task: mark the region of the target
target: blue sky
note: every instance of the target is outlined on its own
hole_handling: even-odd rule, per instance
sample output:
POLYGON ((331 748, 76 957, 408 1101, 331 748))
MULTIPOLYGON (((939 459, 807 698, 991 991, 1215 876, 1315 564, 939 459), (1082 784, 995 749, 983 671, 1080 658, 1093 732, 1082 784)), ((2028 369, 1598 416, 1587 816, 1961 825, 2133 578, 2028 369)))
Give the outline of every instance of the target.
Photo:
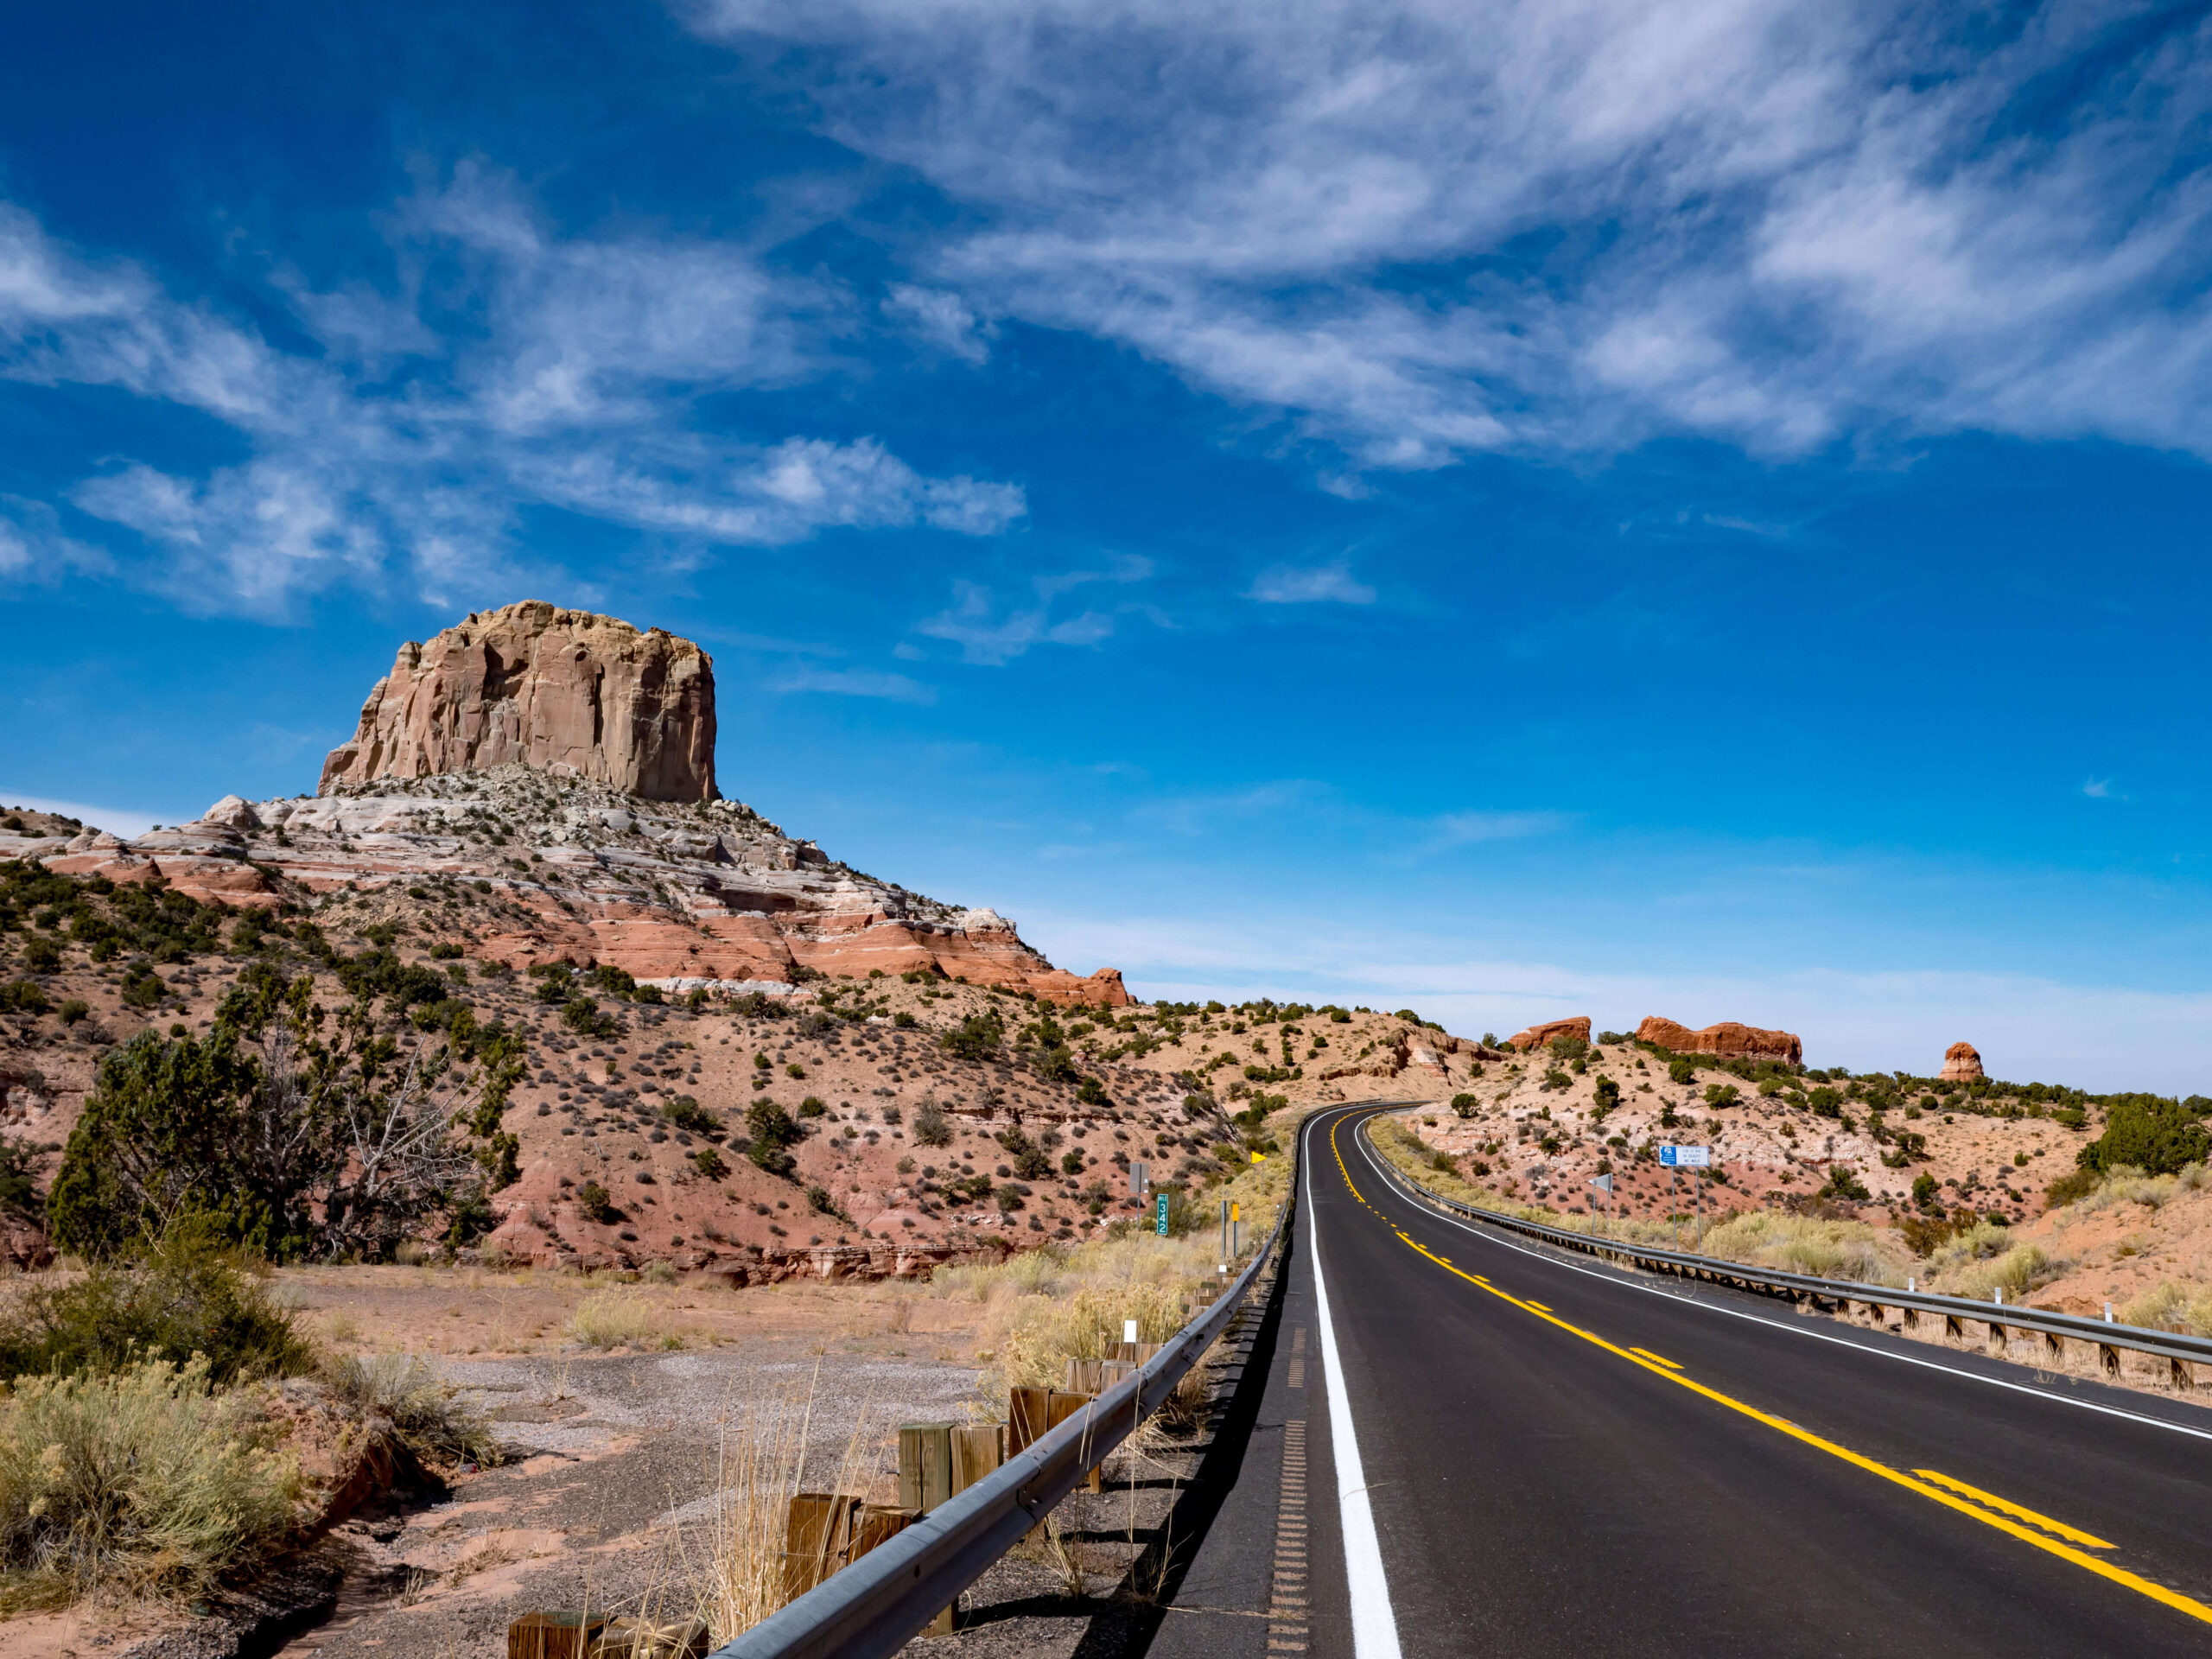
POLYGON ((524 595, 594 607, 698 638, 717 657, 724 788, 861 867, 952 899, 998 906, 1064 966, 1118 965, 1151 995, 1291 995, 1415 1007, 1473 1033, 1567 1012, 1788 1025, 1818 1063, 1929 1069, 1962 1036, 2004 1077, 2212 1092, 2212 912, 2205 751, 2212 41, 2198 13, 2118 6, 993 3, 51 7, 0 24, 0 796, 87 804, 112 825, 186 817, 221 794, 304 791, 399 641, 524 595))

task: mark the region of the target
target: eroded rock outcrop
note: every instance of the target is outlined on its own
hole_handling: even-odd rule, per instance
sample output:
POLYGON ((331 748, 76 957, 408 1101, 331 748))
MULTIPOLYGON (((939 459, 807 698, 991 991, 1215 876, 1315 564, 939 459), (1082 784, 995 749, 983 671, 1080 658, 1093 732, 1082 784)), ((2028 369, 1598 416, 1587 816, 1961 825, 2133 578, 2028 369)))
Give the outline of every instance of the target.
POLYGON ((1952 1045, 1947 1049, 1943 1065, 1939 1074, 1942 1080, 1974 1081, 1982 1079, 1986 1075, 1979 1052, 1970 1043, 1961 1041, 1952 1045))
POLYGON ((1509 1039, 1508 1046, 1525 1052, 1548 1045, 1558 1037, 1567 1036, 1588 1042, 1592 1034, 1592 1020, 1586 1016, 1577 1016, 1533 1026, 1509 1039))
POLYGON ((1734 1021, 1724 1021, 1700 1029, 1692 1029, 1673 1020, 1656 1015, 1645 1018, 1638 1027, 1637 1038, 1680 1053, 1781 1059, 1791 1065, 1802 1064, 1802 1041, 1797 1035, 1786 1032, 1753 1027, 1734 1021))
POLYGON ((328 754, 319 789, 325 795, 341 786, 486 770, 508 763, 604 784, 652 801, 714 800, 715 710, 711 659, 695 644, 656 628, 643 631, 616 619, 531 601, 473 615, 423 645, 408 642, 363 706, 356 736, 328 754))

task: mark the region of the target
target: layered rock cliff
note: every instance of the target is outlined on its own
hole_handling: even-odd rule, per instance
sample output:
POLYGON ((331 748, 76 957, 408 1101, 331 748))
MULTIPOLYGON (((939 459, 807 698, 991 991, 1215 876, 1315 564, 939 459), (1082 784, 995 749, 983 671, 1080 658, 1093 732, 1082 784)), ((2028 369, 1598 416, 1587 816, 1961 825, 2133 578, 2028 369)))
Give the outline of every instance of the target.
POLYGON ((320 790, 493 769, 510 762, 559 777, 602 783, 651 801, 709 801, 715 798, 714 687, 711 660, 696 645, 656 628, 642 631, 622 620, 531 601, 476 614, 423 644, 404 644, 391 671, 369 694, 353 740, 331 752, 323 766, 320 790))
POLYGON ((466 941, 473 953, 521 969, 541 961, 613 966, 676 991, 786 990, 812 973, 922 972, 1099 1007, 1129 1002, 1117 969, 1080 977, 1055 968, 994 910, 950 906, 857 872, 715 790, 712 663, 695 645, 660 631, 531 601, 474 616, 423 645, 410 644, 368 698, 355 740, 330 753, 318 796, 252 802, 228 795, 194 823, 127 840, 88 830, 69 837, 0 836, 0 855, 37 855, 57 872, 164 884, 200 900, 255 906, 343 891, 420 906, 462 884, 492 901, 466 941))
POLYGON ((1695 1031, 1663 1016, 1647 1016, 1637 1027, 1637 1038, 1680 1053, 1776 1058, 1794 1065, 1802 1064, 1802 1042, 1796 1033, 1753 1027, 1734 1021, 1723 1021, 1695 1031))

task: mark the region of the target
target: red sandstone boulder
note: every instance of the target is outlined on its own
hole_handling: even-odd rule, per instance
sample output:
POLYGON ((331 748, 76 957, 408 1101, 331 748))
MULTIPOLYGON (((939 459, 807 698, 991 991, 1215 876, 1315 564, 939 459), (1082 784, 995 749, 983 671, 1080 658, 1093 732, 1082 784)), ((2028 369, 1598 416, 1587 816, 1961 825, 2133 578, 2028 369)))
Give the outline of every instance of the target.
POLYGON ((1970 1044, 1961 1040, 1947 1048, 1944 1063, 1939 1075, 1942 1080, 1971 1081, 1982 1079, 1986 1075, 1979 1052, 1970 1044))
POLYGON ((1755 1027, 1727 1020, 1696 1031, 1660 1016, 1649 1016, 1643 1020, 1637 1032, 1637 1039, 1681 1053, 1783 1059, 1791 1065, 1802 1064, 1802 1042, 1797 1034, 1755 1027))
POLYGON ((1572 1036, 1589 1042, 1592 1029, 1591 1018, 1585 1016, 1578 1016, 1534 1026, 1509 1039, 1509 1046, 1522 1052, 1528 1052, 1548 1045, 1558 1036, 1572 1036))

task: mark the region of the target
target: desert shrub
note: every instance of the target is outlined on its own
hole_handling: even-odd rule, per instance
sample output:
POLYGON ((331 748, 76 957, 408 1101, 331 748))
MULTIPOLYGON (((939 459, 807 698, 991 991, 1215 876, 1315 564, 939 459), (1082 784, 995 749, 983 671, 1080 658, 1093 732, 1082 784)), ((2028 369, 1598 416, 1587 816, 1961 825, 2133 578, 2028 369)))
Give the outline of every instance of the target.
POLYGON ((729 1167, 714 1147, 702 1147, 691 1154, 693 1162, 702 1177, 715 1180, 722 1179, 728 1173, 729 1167))
POLYGON ((1462 1092, 1454 1095, 1450 1103, 1454 1113, 1462 1119, 1471 1117, 1479 1104, 1478 1096, 1470 1092, 1462 1092))
POLYGON ((747 1155, 757 1166, 773 1175, 789 1176, 797 1164, 788 1147, 804 1139, 806 1132, 777 1103, 762 1098, 753 1103, 747 1112, 747 1155))
POLYGON ((1744 1212, 1707 1232, 1703 1252, 1726 1259, 1815 1276, 1840 1278, 1859 1282, 1896 1285, 1905 1277, 1881 1236, 1864 1224, 1763 1211, 1744 1212))
POLYGON ((1827 1182, 1818 1196, 1823 1198, 1862 1202, 1870 1199, 1870 1192, 1854 1170, 1848 1166, 1839 1163, 1830 1167, 1827 1182))
POLYGON ((48 1012, 51 1005, 43 988, 35 982, 27 978, 0 983, 0 1012, 10 1012, 37 1015, 48 1012))
POLYGON ((842 1219, 849 1219, 827 1188, 818 1185, 810 1185, 805 1190, 805 1197, 810 1209, 814 1212, 842 1219))
POLYGON ((1079 1289, 1065 1298, 1033 1294, 1019 1305, 997 1361, 1010 1387, 1058 1387, 1064 1382, 1067 1359, 1094 1360, 1114 1356, 1122 1340, 1125 1319, 1137 1320, 1140 1342, 1162 1342, 1173 1335, 1185 1321, 1185 1298, 1179 1287, 1161 1284, 1138 1284, 1114 1289, 1079 1289))
POLYGON ((1694 1069, 1692 1062, 1686 1058, 1677 1058, 1669 1063, 1668 1070, 1670 1081, 1678 1084, 1687 1084, 1694 1081, 1694 1069))
POLYGON ((676 1128, 700 1135, 715 1135, 721 1134, 723 1128, 722 1121, 713 1113, 702 1108, 693 1096, 686 1095, 675 1097, 666 1109, 666 1117, 676 1128))
POLYGON ((93 1258, 130 1252, 160 1219, 189 1213, 206 1217, 222 1236, 281 1260, 312 1255, 379 1258, 457 1200, 514 1179, 517 1140, 499 1122, 524 1064, 521 1038, 500 1026, 482 1027, 461 1006, 436 1039, 401 1058, 378 1029, 373 1007, 356 1002, 332 1018, 314 1004, 312 978, 291 980, 256 963, 222 1003, 209 1036, 165 1039, 149 1031, 105 1056, 55 1177, 48 1205, 57 1243, 93 1258))
POLYGON ((156 1360, 108 1375, 23 1378, 0 1406, 0 1554, 22 1599, 73 1599, 98 1591, 159 1594, 205 1592, 226 1572, 276 1545, 289 1530, 300 1482, 296 1463, 277 1452, 250 1395, 213 1389, 206 1363, 156 1360))
POLYGON ((1924 1172, 1915 1178, 1911 1189, 1911 1195, 1914 1204, 1923 1209, 1932 1209, 1939 1200, 1941 1188, 1933 1174, 1924 1172))
POLYGON ((584 1300, 569 1322, 568 1332, 574 1339, 588 1347, 604 1350, 624 1346, 645 1347, 680 1345, 667 1331, 661 1311, 652 1301, 633 1292, 607 1289, 594 1293, 584 1300))
POLYGON ((2000 1287, 2012 1295, 2019 1296, 2060 1275, 2066 1264, 2051 1260, 2041 1248, 2032 1243, 2020 1243, 1985 1259, 1967 1261, 1942 1276, 1942 1289, 1948 1294, 1979 1299, 1986 1298, 2000 1287))
POLYGON ((488 1466, 503 1460, 488 1415, 460 1399, 456 1389, 444 1382, 432 1366, 410 1355, 382 1355, 365 1359, 350 1356, 327 1365, 321 1375, 334 1395, 373 1427, 381 1424, 425 1462, 450 1465, 467 1459, 488 1466))
POLYGON ((70 998, 61 1001, 57 1011, 59 1019, 66 1026, 73 1026, 89 1017, 91 1010, 88 1003, 81 998, 70 998))
MULTIPOLYGON (((1929 1253, 1930 1266, 1940 1273, 2000 1255, 2012 1247, 2011 1234, 2003 1224, 1980 1218, 1963 1226, 1955 1226, 1951 1236, 1929 1253)), ((1956 1219, 1965 1222, 1964 1215, 1956 1219)))
POLYGON ((35 973, 51 973, 60 968, 62 957, 60 947, 54 940, 34 935, 24 942, 22 952, 23 963, 27 969, 35 973))
POLYGON ((804 1118, 813 1118, 825 1116, 828 1109, 825 1103, 818 1096, 810 1095, 802 1099, 798 1110, 798 1116, 804 1118))
POLYGON ((115 1372, 141 1361, 161 1360, 180 1364, 200 1356, 212 1381, 226 1386, 242 1378, 301 1374, 315 1368, 316 1351, 296 1325, 293 1314, 270 1295, 255 1258, 228 1244, 204 1218, 187 1217, 173 1224, 133 1266, 98 1263, 73 1282, 35 1285, 20 1294, 0 1318, 0 1376, 115 1372))
POLYGON ((1810 1110, 1816 1115, 1831 1118, 1840 1118, 1843 1096, 1841 1092, 1831 1087, 1822 1086, 1812 1089, 1808 1094, 1808 1103, 1810 1110))
MULTIPOLYGON (((2047 1185, 2044 1195, 2047 1208, 2055 1209, 2075 1203, 2097 1190, 2101 1181, 2097 1171, 2077 1168, 2056 1179, 2047 1185)), ((1923 1176, 1921 1179, 1928 1179, 1933 1185, 1932 1178, 1923 1176)), ((1915 1190, 1917 1197, 1919 1183, 1916 1180, 1915 1190)))
POLYGON ((2165 1281, 2130 1300, 2120 1313, 2125 1323, 2167 1332, 2177 1328, 2196 1336, 2212 1336, 2212 1290, 2165 1281))
POLYGON ((1084 1157, 1081 1150, 1071 1149, 1061 1155, 1060 1168, 1064 1174, 1072 1176, 1080 1174, 1084 1167, 1084 1157))
POLYGON ((953 1133, 949 1119, 933 1099, 925 1098, 917 1109, 912 1127, 913 1139, 924 1147, 942 1147, 951 1144, 953 1133))
POLYGON ((1733 1084, 1710 1084, 1705 1089, 1704 1098, 1706 1105, 1712 1108, 1723 1108, 1735 1105, 1741 1098, 1740 1090, 1733 1084))
POLYGON ((1593 1086, 1593 1113, 1598 1121, 1602 1122, 1605 1117, 1621 1105, 1621 1090, 1618 1081, 1609 1077, 1600 1076, 1593 1086))
POLYGON ((957 1058, 971 1061, 983 1061, 997 1054, 1005 1035, 1004 1021, 995 1007, 964 1016, 958 1026, 941 1034, 939 1046, 957 1058))
POLYGON ((587 1180, 575 1189, 575 1200, 585 1216, 605 1225, 625 1219, 623 1212, 613 1205, 611 1193, 604 1185, 595 1180, 587 1180))
POLYGON ((2082 1168, 2103 1172, 2125 1164, 2152 1175, 2171 1174, 2190 1164, 2203 1162, 2212 1149, 2212 1132, 2177 1101, 2140 1096, 2120 1096, 2112 1106, 2104 1134, 2082 1148, 2077 1157, 2082 1168))

